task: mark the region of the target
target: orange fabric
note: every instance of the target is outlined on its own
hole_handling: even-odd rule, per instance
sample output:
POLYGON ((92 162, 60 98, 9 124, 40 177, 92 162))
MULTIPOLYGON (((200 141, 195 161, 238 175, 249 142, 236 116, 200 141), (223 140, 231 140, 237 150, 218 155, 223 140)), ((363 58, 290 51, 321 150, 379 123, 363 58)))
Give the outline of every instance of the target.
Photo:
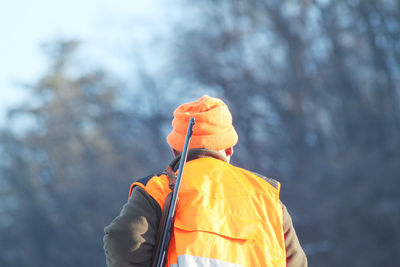
POLYGON ((234 146, 238 140, 238 136, 232 124, 232 116, 226 104, 221 99, 209 97, 208 95, 205 95, 196 101, 184 104, 178 107, 174 112, 174 118, 172 122, 173 129, 167 137, 168 144, 173 148, 179 151, 183 150, 188 125, 190 117, 194 117, 196 122, 194 126, 189 149, 196 148, 207 148, 215 150, 219 150, 234 146))
POLYGON ((151 193, 150 195, 155 199, 162 209, 164 206, 165 201, 166 197, 171 191, 169 187, 169 179, 167 175, 163 174, 159 176, 155 176, 150 179, 146 185, 143 185, 143 184, 139 182, 135 182, 131 185, 129 193, 129 197, 131 197, 132 191, 135 186, 139 186, 143 188, 146 192, 151 193))
MULTIPOLYGON (((173 234, 171 239, 167 257, 168 266, 177 263, 179 256, 188 255, 224 261, 242 266, 286 266, 286 260, 282 219, 283 214, 279 199, 279 190, 252 173, 219 160, 211 158, 203 158, 187 162, 185 168, 180 189, 173 234)), ((163 203, 160 199, 162 194, 166 197, 168 186, 167 177, 162 176, 158 177, 153 177, 144 188, 163 207, 163 203)))

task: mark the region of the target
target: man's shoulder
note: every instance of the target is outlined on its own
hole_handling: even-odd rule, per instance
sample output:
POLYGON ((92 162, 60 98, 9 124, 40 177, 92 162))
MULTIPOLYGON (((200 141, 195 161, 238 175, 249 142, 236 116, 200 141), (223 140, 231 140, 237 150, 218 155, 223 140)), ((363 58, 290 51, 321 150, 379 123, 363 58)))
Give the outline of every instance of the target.
POLYGON ((280 188, 280 183, 276 180, 265 176, 253 171, 249 171, 252 173, 257 176, 266 181, 275 188, 278 189, 280 188))
POLYGON ((154 173, 151 174, 141 178, 135 180, 135 183, 139 183, 143 185, 144 186, 146 186, 148 182, 149 182, 151 178, 160 176, 165 173, 164 172, 163 170, 162 172, 154 173))
POLYGON ((241 171, 252 175, 265 181, 275 188, 275 189, 280 190, 280 182, 276 180, 265 176, 258 173, 254 171, 243 168, 230 164, 230 165, 232 168, 241 170, 241 171))
POLYGON ((161 176, 164 172, 160 172, 158 173, 154 173, 138 179, 135 179, 131 185, 129 191, 129 196, 130 198, 133 191, 133 190, 137 188, 139 191, 141 187, 144 191, 149 182, 152 178, 161 176))

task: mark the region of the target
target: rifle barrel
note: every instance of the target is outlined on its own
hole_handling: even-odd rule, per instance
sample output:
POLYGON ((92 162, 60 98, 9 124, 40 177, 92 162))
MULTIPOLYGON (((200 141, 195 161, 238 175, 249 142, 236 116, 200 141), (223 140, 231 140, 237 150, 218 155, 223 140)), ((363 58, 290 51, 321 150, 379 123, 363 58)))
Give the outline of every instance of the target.
POLYGON ((179 165, 179 169, 171 201, 169 208, 168 214, 163 232, 160 247, 161 245, 160 253, 156 257, 156 266, 161 267, 165 265, 164 261, 165 261, 169 245, 173 223, 174 223, 176 207, 177 202, 178 198, 178 193, 180 188, 182 176, 186 160, 187 160, 188 149, 193 131, 193 127, 195 123, 195 118, 190 118, 187 132, 183 150, 181 156, 179 165))

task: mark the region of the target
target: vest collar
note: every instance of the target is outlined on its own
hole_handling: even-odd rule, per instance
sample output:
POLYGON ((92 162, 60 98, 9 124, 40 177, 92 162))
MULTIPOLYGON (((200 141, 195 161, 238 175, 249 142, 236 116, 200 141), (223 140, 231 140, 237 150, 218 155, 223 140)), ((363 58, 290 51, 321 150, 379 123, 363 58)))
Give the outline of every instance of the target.
MULTIPOLYGON (((220 152, 213 150, 205 148, 195 148, 197 149, 192 149, 188 151, 187 160, 187 162, 193 160, 201 158, 205 158, 210 157, 221 160, 225 162, 227 162, 227 157, 220 152)), ((181 159, 181 153, 174 158, 174 160, 168 165, 175 171, 177 171, 179 167, 180 157, 181 159)))

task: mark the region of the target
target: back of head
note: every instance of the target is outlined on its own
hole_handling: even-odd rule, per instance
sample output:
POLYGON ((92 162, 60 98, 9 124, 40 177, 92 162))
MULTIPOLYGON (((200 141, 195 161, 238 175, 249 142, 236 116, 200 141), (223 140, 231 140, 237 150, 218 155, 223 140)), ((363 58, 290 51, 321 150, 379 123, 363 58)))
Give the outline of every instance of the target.
POLYGON ((204 96, 193 102, 182 104, 174 111, 174 118, 172 122, 173 129, 167 137, 168 144, 174 149, 181 152, 183 149, 188 124, 191 117, 195 118, 196 123, 195 123, 189 149, 198 148, 206 148, 216 150, 220 150, 232 147, 238 142, 238 136, 232 124, 232 116, 226 104, 221 99, 210 97, 207 95, 204 96))

